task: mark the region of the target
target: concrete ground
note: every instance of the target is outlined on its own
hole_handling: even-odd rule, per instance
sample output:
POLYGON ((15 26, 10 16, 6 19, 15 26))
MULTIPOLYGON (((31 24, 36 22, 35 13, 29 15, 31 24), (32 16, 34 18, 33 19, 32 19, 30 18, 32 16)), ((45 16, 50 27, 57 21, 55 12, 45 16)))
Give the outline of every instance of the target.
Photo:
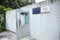
MULTIPOLYGON (((6 32, 4 32, 0 33, 0 40, 18 40, 16 38, 16 34, 8 31, 6 32)), ((29 40, 26 36, 26 38, 19 39, 22 40, 29 40)))
MULTIPOLYGON (((16 38, 16 34, 9 31, 5 32, 0 33, 0 40, 18 40, 16 38)), ((32 40, 28 37, 24 37, 26 38, 19 39, 22 40, 32 40)))
POLYGON ((4 32, 0 33, 0 40, 16 40, 16 34, 11 32, 4 32))

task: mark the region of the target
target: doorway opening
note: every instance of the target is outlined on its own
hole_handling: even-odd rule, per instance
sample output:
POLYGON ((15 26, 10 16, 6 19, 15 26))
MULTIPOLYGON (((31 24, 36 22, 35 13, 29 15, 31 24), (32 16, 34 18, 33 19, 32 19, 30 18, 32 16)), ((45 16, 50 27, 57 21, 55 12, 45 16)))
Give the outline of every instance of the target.
POLYGON ((27 12, 21 12, 20 15, 20 19, 21 23, 18 24, 20 24, 20 28, 19 31, 20 29, 20 33, 19 36, 20 34, 20 39, 23 38, 24 38, 30 35, 29 31, 30 33, 29 28, 29 13, 27 12))

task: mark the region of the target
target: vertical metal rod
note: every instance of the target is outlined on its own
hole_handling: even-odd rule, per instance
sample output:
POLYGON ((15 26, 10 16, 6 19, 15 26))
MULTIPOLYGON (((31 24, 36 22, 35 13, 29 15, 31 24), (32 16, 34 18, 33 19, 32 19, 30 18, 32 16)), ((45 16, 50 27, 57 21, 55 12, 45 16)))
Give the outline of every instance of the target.
MULTIPOLYGON (((17 14, 18 10, 16 10, 16 29, 17 33, 16 34, 17 38, 15 39, 20 40, 19 36, 20 32, 19 33, 17 32, 21 30, 19 28, 21 27, 18 27, 22 25, 19 25, 19 20, 21 19, 18 19, 18 13, 17 14)), ((17 0, 15 0, 15 2, 19 8, 19 13, 20 11, 20 6, 17 2, 17 0)), ((21 15, 19 14, 20 17, 19 18, 21 18, 21 15)), ((21 36, 21 35, 20 34, 20 36, 21 36)))
POLYGON ((21 36, 20 33, 21 29, 20 31, 21 24, 20 26, 21 22, 20 24, 21 20, 20 22, 21 19, 19 18, 21 18, 20 15, 20 10, 16 10, 16 30, 17 32, 16 37, 17 35, 17 40, 20 40, 19 36, 20 37, 21 36))

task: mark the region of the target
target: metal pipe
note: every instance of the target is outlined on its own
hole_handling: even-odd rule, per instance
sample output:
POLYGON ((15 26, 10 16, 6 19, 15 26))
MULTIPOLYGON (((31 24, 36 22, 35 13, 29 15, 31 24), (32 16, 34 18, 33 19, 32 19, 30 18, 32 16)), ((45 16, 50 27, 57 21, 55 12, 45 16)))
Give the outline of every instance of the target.
MULTIPOLYGON (((16 33, 17 38, 15 39, 20 40, 19 35, 20 33, 17 32, 21 29, 18 29, 21 27, 18 27, 22 25, 19 25, 19 21, 22 19, 18 19, 18 13, 17 14, 18 10, 16 10, 16 27, 17 35, 16 33)), ((18 0, 15 0, 15 2, 19 8, 19 13, 20 11, 20 6, 17 1, 18 0)), ((20 13, 19 15, 20 17, 19 18, 21 18, 20 13)))

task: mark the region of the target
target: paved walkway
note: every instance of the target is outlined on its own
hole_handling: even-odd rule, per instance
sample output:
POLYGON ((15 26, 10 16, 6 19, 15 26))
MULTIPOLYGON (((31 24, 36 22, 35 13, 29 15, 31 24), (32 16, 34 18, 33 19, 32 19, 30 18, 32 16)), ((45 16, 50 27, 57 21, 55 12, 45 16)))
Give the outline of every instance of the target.
POLYGON ((0 34, 0 40, 16 40, 16 34, 15 34, 11 32, 3 32, 1 33, 0 34))
MULTIPOLYGON (((18 40, 16 38, 16 34, 11 32, 3 32, 1 33, 0 34, 0 40, 18 40)), ((30 40, 30 38, 28 37, 26 37, 21 39, 19 40, 30 40)))

